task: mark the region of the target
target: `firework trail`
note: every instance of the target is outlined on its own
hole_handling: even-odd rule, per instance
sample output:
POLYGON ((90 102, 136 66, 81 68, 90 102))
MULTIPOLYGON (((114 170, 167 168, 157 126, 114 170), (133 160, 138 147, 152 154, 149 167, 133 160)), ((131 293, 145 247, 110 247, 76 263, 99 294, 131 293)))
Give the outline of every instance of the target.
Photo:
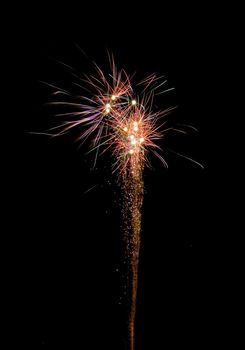
POLYGON ((137 296, 138 278, 138 268, 139 262, 140 242, 141 220, 141 210, 143 199, 143 186, 142 173, 143 169, 139 168, 136 174, 133 175, 129 173, 124 175, 123 181, 124 199, 124 205, 123 209, 126 241, 128 249, 127 252, 128 252, 127 256, 129 264, 129 270, 131 285, 131 299, 128 325, 129 329, 129 335, 130 349, 134 349, 135 337, 135 333, 134 329, 135 325, 136 309, 137 296))
POLYGON ((169 130, 185 133, 184 130, 166 126, 167 122, 164 118, 174 107, 154 112, 154 96, 172 90, 170 89, 160 91, 167 81, 152 74, 139 83, 136 87, 142 92, 136 97, 131 84, 132 78, 123 70, 118 70, 114 62, 114 58, 109 56, 111 72, 107 77, 96 64, 96 76, 76 77, 79 88, 87 91, 87 95, 74 96, 67 91, 48 84, 55 89, 53 94, 62 98, 62 100, 54 101, 50 104, 69 108, 69 112, 56 114, 60 117, 65 119, 60 124, 48 130, 47 134, 53 136, 60 136, 74 129, 79 131, 77 141, 82 142, 89 138, 91 142, 91 150, 95 150, 95 163, 98 155, 110 150, 113 158, 112 171, 118 173, 118 178, 123 194, 123 211, 124 231, 127 249, 126 253, 128 262, 130 285, 130 307, 128 323, 129 333, 129 349, 133 350, 135 345, 135 325, 140 244, 141 220, 141 212, 144 190, 143 175, 144 167, 149 165, 149 153, 151 152, 160 159, 163 165, 167 167, 167 163, 161 155, 161 149, 157 143, 169 130))

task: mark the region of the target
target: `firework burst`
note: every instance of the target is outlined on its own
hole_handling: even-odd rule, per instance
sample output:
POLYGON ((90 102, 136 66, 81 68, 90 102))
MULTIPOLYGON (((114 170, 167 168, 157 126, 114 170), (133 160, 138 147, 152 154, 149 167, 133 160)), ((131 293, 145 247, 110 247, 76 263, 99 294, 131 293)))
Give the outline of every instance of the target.
POLYGON ((76 77, 80 80, 78 85, 81 91, 86 90, 86 95, 73 96, 68 92, 62 89, 55 89, 54 95, 62 95, 62 100, 52 102, 53 105, 65 106, 69 108, 69 112, 57 114, 65 120, 50 130, 48 134, 55 136, 60 136, 74 129, 79 130, 77 141, 82 142, 88 138, 92 141, 90 151, 95 150, 95 162, 99 154, 110 151, 113 158, 112 171, 117 173, 120 185, 123 191, 123 208, 124 230, 127 248, 127 255, 131 285, 130 291, 131 299, 129 317, 129 349, 133 350, 135 341, 134 327, 135 323, 138 276, 138 266, 140 246, 141 218, 141 209, 143 201, 144 186, 143 181, 143 168, 150 165, 149 154, 152 153, 159 158, 163 165, 167 167, 167 163, 161 154, 161 149, 157 142, 169 131, 185 132, 186 131, 166 126, 167 122, 165 116, 172 111, 174 107, 159 111, 154 111, 154 97, 172 89, 162 90, 167 81, 153 74, 141 81, 136 87, 142 92, 136 96, 132 87, 132 78, 123 70, 118 70, 112 57, 110 57, 110 73, 106 76, 99 67, 95 65, 96 74, 92 76, 76 77))
MULTIPOLYGON (((161 78, 151 75, 138 84, 143 90, 136 98, 131 83, 132 78, 123 70, 117 70, 113 57, 110 61, 111 72, 107 77, 97 65, 95 65, 97 75, 78 77, 80 84, 76 83, 81 89, 87 91, 86 95, 82 94, 77 96, 73 96, 63 89, 57 89, 53 94, 57 96, 62 94, 67 99, 60 101, 54 101, 49 104, 69 108, 69 112, 56 114, 66 119, 54 127, 48 130, 48 134, 52 136, 60 136, 74 129, 76 129, 80 131, 76 141, 83 142, 90 137, 91 143, 91 147, 90 151, 95 150, 97 155, 110 149, 114 159, 113 167, 113 171, 118 171, 122 174, 128 167, 134 168, 141 164, 142 166, 150 164, 148 155, 150 150, 167 166, 166 162, 160 154, 161 150, 156 141, 163 138, 163 134, 174 128, 162 129, 166 122, 159 123, 162 117, 166 116, 174 107, 161 111, 153 112, 152 109, 154 97, 156 90, 166 83, 166 80, 159 82, 161 78)), ((163 91, 157 94, 171 90, 174 88, 163 91)), ((48 84, 53 88, 53 85, 48 84)))

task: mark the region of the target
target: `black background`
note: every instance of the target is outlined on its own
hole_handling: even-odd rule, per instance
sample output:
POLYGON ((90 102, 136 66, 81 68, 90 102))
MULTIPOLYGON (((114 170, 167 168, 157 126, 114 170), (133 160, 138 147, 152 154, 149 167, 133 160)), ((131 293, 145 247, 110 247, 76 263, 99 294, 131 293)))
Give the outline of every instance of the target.
POLYGON ((126 308, 123 252, 119 197, 120 192, 110 171, 111 160, 108 155, 100 158, 95 170, 91 171, 93 159, 85 155, 88 143, 78 149, 71 135, 53 139, 29 133, 47 130, 54 121, 50 108, 44 104, 50 100, 51 90, 39 81, 44 81, 70 88, 67 69, 54 60, 60 60, 74 67, 81 73, 93 72, 92 66, 75 45, 80 46, 88 56, 102 67, 107 67, 107 49, 113 52, 118 66, 124 68, 131 74, 135 72, 141 77, 154 72, 168 77, 169 87, 174 86, 176 90, 157 100, 160 106, 178 105, 178 109, 169 116, 170 121, 194 125, 200 131, 186 136, 170 135, 161 146, 167 146, 202 163, 204 169, 171 153, 165 154, 169 166, 167 170, 156 160, 152 159, 153 169, 145 169, 145 194, 143 212, 137 323, 137 349, 174 348, 178 345, 199 347, 217 335, 220 316, 218 288, 220 275, 218 259, 217 242, 220 236, 216 208, 219 195, 217 166, 213 140, 214 130, 219 118, 214 108, 217 59, 218 34, 213 29, 215 18, 207 9, 154 7, 111 4, 99 9, 96 4, 79 8, 70 6, 61 13, 61 9, 39 8, 33 9, 22 20, 19 34, 17 22, 14 46, 17 54, 14 66, 22 76, 16 81, 20 99, 18 115, 14 117, 17 143, 14 153, 14 172, 18 173, 17 188, 14 207, 18 229, 12 234, 17 252, 15 268, 17 280, 14 296, 18 309, 16 321, 18 332, 12 340, 34 346, 41 344, 63 345, 67 348, 98 349, 127 349, 126 308))

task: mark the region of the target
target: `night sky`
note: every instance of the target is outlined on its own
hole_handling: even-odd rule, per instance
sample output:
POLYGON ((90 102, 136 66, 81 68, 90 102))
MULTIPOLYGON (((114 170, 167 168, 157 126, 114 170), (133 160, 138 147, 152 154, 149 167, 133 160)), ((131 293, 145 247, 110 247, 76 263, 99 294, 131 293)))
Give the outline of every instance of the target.
POLYGON ((127 350, 127 343, 125 281, 122 236, 122 223, 120 215, 120 189, 111 173, 111 159, 108 154, 100 157, 93 171, 93 156, 87 154, 89 142, 78 148, 73 133, 54 139, 29 133, 45 131, 56 122, 51 109, 46 103, 51 101, 51 90, 40 81, 45 81, 72 90, 72 78, 65 67, 59 64, 58 60, 74 67, 79 73, 94 73, 91 60, 108 72, 107 49, 113 53, 118 67, 123 68, 130 74, 136 73, 136 81, 153 72, 168 77, 168 87, 174 86, 175 90, 158 98, 157 105, 161 108, 178 105, 177 109, 167 117, 173 123, 193 124, 200 132, 191 132, 186 136, 171 134, 160 143, 163 149, 170 148, 202 163, 204 169, 170 152, 164 154, 170 168, 166 169, 152 156, 152 169, 144 169, 145 193, 143 209, 136 337, 137 341, 136 349, 145 350, 194 346, 198 349, 210 340, 216 331, 215 283, 216 275, 213 269, 214 230, 210 228, 215 209, 215 199, 211 197, 216 179, 210 154, 212 137, 210 127, 214 114, 212 110, 212 89, 209 81, 213 79, 215 61, 213 48, 215 43, 210 32, 211 18, 205 18, 203 11, 197 9, 194 16, 188 9, 144 8, 141 13, 135 8, 108 7, 101 10, 94 5, 80 9, 72 8, 61 14, 42 8, 33 9, 25 29, 14 43, 19 56, 18 65, 22 78, 17 84, 22 98, 16 124, 18 128, 18 145, 15 151, 15 166, 19 174, 16 207, 20 208, 18 220, 19 232, 14 234, 16 246, 20 248, 17 267, 19 311, 17 321, 19 343, 36 348, 40 343, 67 348, 127 350), (88 55, 89 60, 78 50, 76 43, 88 55))

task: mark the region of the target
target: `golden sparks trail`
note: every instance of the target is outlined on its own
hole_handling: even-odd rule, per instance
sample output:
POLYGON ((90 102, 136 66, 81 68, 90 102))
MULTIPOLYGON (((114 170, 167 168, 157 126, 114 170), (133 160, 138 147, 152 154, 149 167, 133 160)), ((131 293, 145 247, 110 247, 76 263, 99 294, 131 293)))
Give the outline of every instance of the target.
POLYGON ((130 276, 131 298, 128 326, 129 330, 129 349, 133 350, 135 345, 135 327, 139 261, 141 224, 141 211, 143 200, 143 173, 144 167, 150 164, 148 156, 150 152, 159 158, 163 165, 167 166, 166 160, 160 155, 161 149, 157 143, 168 131, 187 133, 183 130, 167 126, 167 122, 164 117, 175 107, 154 112, 154 97, 172 89, 160 91, 167 81, 152 74, 136 85, 140 92, 137 96, 133 90, 130 76, 123 70, 117 70, 113 57, 109 57, 110 61, 111 73, 107 75, 95 64, 97 75, 81 77, 72 72, 72 76, 76 79, 75 84, 79 89, 76 95, 64 89, 57 88, 53 85, 47 84, 51 87, 56 89, 52 94, 58 99, 50 104, 63 109, 57 114, 61 119, 60 124, 49 130, 46 134, 53 136, 62 135, 74 129, 79 130, 76 141, 83 142, 90 137, 91 143, 91 150, 95 150, 95 163, 98 156, 108 150, 111 151, 113 162, 111 171, 118 173, 119 182, 123 191, 123 214, 130 276), (87 90, 88 95, 82 96, 81 89, 87 90))
POLYGON ((127 250, 127 255, 129 266, 129 272, 131 284, 131 301, 128 324, 129 334, 129 344, 130 350, 134 350, 135 338, 135 329, 136 307, 137 300, 138 278, 139 257, 141 237, 141 210, 143 199, 143 180, 142 173, 143 169, 142 166, 138 166, 138 169, 133 172, 125 172, 123 175, 123 185, 124 195, 123 210, 127 250))

